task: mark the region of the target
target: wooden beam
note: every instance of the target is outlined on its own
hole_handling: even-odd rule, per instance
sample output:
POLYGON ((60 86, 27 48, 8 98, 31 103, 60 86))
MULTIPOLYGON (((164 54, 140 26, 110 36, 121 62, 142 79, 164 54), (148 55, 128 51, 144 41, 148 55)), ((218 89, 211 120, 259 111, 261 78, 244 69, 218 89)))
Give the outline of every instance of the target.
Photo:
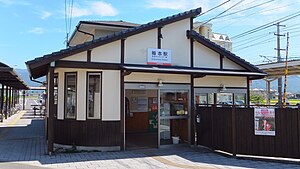
POLYGON ((52 155, 53 151, 54 137, 54 115, 55 111, 54 98, 54 68, 55 67, 51 66, 49 68, 49 77, 48 86, 49 84, 48 90, 49 88, 48 94, 49 103, 48 101, 49 110, 48 108, 49 112, 48 131, 48 154, 51 155, 52 155))
POLYGON ((91 69, 97 69, 114 70, 120 70, 120 64, 112 63, 103 63, 89 62, 71 61, 65 61, 59 60, 61 61, 54 62, 56 63, 55 67, 58 68, 74 68, 91 69))

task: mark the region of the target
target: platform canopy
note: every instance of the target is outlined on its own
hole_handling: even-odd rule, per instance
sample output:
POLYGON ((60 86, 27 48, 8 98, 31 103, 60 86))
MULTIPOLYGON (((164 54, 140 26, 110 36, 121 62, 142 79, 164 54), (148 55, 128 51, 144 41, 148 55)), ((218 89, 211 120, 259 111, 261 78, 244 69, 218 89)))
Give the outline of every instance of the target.
MULTIPOLYGON (((267 73, 269 78, 275 77, 273 78, 284 76, 285 70, 285 61, 280 62, 271 63, 256 65, 256 66, 261 69, 267 73)), ((300 59, 298 60, 294 60, 288 61, 288 75, 300 75, 300 59)))
POLYGON ((0 84, 11 87, 15 89, 21 90, 25 90, 29 89, 27 85, 25 83, 20 77, 14 70, 14 69, 5 64, 1 62, 0 63, 0 84))

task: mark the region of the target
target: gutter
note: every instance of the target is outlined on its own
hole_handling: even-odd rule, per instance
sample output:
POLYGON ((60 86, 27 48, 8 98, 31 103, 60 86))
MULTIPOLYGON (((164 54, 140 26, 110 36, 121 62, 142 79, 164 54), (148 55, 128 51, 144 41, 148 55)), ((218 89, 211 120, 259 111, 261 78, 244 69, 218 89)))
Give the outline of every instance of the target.
POLYGON ((81 33, 86 34, 92 36, 92 40, 94 40, 94 35, 90 33, 86 32, 83 31, 79 29, 79 26, 76 26, 76 30, 81 33))

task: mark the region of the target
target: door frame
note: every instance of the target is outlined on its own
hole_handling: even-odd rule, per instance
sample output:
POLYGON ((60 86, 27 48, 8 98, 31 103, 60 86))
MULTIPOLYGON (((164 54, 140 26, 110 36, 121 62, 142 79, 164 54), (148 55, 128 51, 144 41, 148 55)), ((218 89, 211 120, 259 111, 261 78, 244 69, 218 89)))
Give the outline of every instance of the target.
MULTIPOLYGON (((179 84, 181 83, 176 84, 172 83, 173 84, 168 83, 164 83, 163 86, 158 86, 157 83, 138 82, 124 82, 124 94, 126 90, 157 90, 158 96, 158 133, 157 131, 158 136, 157 139, 158 137, 157 144, 159 149, 160 147, 160 119, 161 121, 160 114, 160 96, 161 90, 175 90, 173 91, 180 90, 184 90, 188 91, 188 100, 189 98, 188 105, 188 126, 187 130, 188 134, 188 142, 190 145, 191 141, 191 113, 192 109, 191 108, 192 104, 191 101, 191 85, 189 84, 179 84)), ((126 148, 126 123, 126 118, 124 118, 124 151, 126 148)), ((125 93, 124 95, 124 101, 125 99, 125 93)), ((125 114, 125 110, 123 113, 125 114)))

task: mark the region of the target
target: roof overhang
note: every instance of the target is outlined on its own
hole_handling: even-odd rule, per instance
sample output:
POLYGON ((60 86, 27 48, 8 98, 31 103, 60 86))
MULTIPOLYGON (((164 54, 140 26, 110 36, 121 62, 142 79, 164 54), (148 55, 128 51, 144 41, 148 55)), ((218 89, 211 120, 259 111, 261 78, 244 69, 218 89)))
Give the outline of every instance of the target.
MULTIPOLYGON (((284 76, 285 72, 286 63, 284 62, 278 62, 274 63, 271 63, 258 65, 256 66, 263 70, 268 74, 268 77, 279 77, 284 76)), ((288 75, 300 75, 300 60, 291 60, 293 61, 288 61, 288 75)))
POLYGON ((14 70, 14 69, 6 65, 1 63, 0 72, 0 83, 3 85, 11 87, 15 89, 22 90, 24 90, 29 89, 27 85, 25 83, 18 75, 14 70))
POLYGON ((232 76, 246 76, 250 78, 248 79, 259 79, 265 77, 266 75, 265 73, 251 72, 242 71, 228 70, 212 70, 196 68, 187 68, 173 67, 167 68, 169 67, 151 67, 133 66, 124 66, 123 68, 128 71, 136 72, 140 72, 159 73, 163 73, 180 74, 184 74, 201 75, 198 77, 203 77, 207 75, 213 75, 232 76))

